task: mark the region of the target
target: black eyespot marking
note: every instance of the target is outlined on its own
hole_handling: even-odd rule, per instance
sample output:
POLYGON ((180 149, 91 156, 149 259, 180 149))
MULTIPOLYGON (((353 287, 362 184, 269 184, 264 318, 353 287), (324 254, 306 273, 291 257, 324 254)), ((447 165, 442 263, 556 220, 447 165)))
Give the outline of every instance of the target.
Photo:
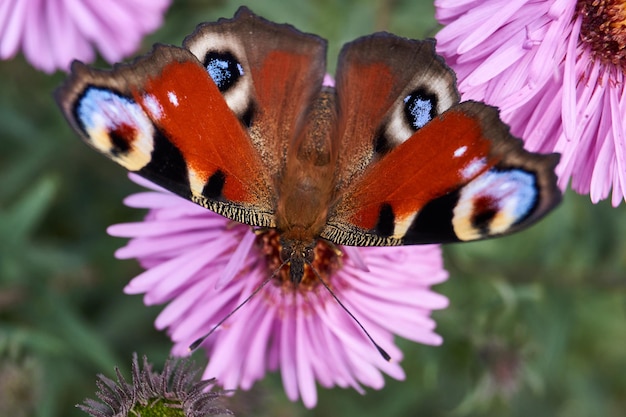
POLYGON ((212 174, 203 189, 202 194, 206 197, 210 199, 215 199, 221 196, 222 192, 225 182, 225 174, 221 170, 217 170, 216 172, 212 174))
POLYGON ((140 106, 131 98, 120 94, 116 91, 88 85, 78 97, 72 110, 74 117, 85 136, 91 136, 90 129, 104 129, 111 143, 110 154, 116 157, 129 152, 132 148, 133 142, 142 134, 147 133, 141 129, 141 123, 148 120, 140 106))
POLYGON ((382 203, 380 208, 379 213, 378 221, 375 227, 376 232, 381 236, 388 237, 392 235, 394 231, 395 225, 395 215, 392 208, 390 204, 386 203, 382 203))
POLYGON ((374 151, 381 156, 386 154, 393 149, 390 141, 389 140, 383 133, 379 133, 376 137, 374 141, 374 151))
POLYGON ((253 103, 250 103, 243 114, 241 115, 240 119, 243 124, 246 128, 250 128, 252 125, 253 121, 256 111, 255 107, 253 103))
POLYGON ((137 133, 135 128, 131 126, 127 125, 119 125, 114 130, 110 131, 108 135, 112 145, 111 152, 112 156, 118 156, 126 153, 131 150, 131 145, 137 133))
POLYGON ((243 68, 234 55, 229 52, 224 52, 210 51, 205 56, 204 61, 204 65, 207 71, 217 86, 220 92, 224 92, 231 88, 239 79, 244 73, 243 68))
POLYGON ((436 95, 423 88, 419 88, 409 94, 404 100, 404 112, 408 123, 416 130, 421 128, 437 115, 437 110, 438 100, 436 95))
POLYGON ((489 233, 490 223, 498 212, 499 210, 497 201, 489 196, 483 196, 476 198, 474 204, 474 211, 471 217, 471 225, 480 231, 481 235, 485 236, 489 233))

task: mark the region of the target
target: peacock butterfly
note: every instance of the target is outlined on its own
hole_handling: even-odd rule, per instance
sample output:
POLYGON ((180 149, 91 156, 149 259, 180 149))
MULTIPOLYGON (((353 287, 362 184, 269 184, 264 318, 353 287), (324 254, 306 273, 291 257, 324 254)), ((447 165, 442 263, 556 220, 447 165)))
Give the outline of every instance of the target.
POLYGON ((203 24, 178 47, 157 44, 148 55, 106 71, 93 69, 75 61, 71 74, 55 95, 69 123, 89 145, 121 165, 179 195, 232 220, 262 228, 275 228, 280 235, 283 258, 293 284, 301 282, 306 265, 313 261, 315 244, 320 238, 339 245, 382 246, 470 241, 508 234, 529 226, 555 207, 561 198, 553 170, 560 157, 526 152, 520 140, 513 137, 494 108, 475 101, 460 102, 454 73, 435 52, 433 40, 410 40, 387 33, 377 33, 346 44, 339 55, 335 87, 324 85, 326 41, 318 36, 302 33, 291 26, 269 22, 242 6, 233 18, 203 24))

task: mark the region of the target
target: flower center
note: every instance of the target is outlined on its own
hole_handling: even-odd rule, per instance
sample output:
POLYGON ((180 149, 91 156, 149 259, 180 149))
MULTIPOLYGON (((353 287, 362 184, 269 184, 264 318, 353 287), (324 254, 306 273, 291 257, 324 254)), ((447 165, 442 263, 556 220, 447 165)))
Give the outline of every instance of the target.
POLYGON ((577 4, 578 13, 582 16, 582 23, 580 37, 582 42, 587 44, 593 53, 594 57, 600 59, 602 62, 620 67, 626 73, 626 2, 623 0, 579 0, 577 4))
MULTIPOLYGON (((342 267, 341 252, 335 247, 323 240, 318 240, 314 249, 315 256, 313 262, 305 265, 304 274, 302 280, 298 285, 298 289, 304 291, 309 291, 317 287, 320 283, 313 270, 317 271, 321 279, 329 285, 332 274, 342 267)), ((280 258, 281 246, 279 233, 274 230, 260 232, 257 236, 256 242, 262 253, 266 259, 268 269, 272 274, 279 268, 282 263, 280 258)), ((276 280, 281 286, 293 289, 294 284, 290 281, 289 266, 285 265, 276 275, 276 280)))

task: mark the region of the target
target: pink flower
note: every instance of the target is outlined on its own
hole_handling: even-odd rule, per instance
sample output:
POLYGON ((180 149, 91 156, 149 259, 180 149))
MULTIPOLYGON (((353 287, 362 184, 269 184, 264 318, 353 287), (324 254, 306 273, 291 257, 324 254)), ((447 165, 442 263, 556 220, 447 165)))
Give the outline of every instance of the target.
POLYGON ((626 90, 624 84, 626 65, 626 8, 622 0, 588 1, 564 0, 435 0, 436 16, 445 26, 437 36, 437 49, 457 73, 460 90, 464 99, 481 100, 500 107, 503 119, 510 125, 514 134, 524 139, 528 148, 533 151, 562 153, 562 159, 557 171, 561 188, 565 189, 571 178, 571 186, 580 193, 589 194, 594 203, 606 198, 611 190, 613 207, 619 205, 626 194, 626 90))
POLYGON ((89 0, 66 1, 62 0, 3 0, 0 4, 0 59, 10 59, 21 49, 29 62, 36 68, 49 73, 57 69, 68 70, 70 63, 75 59, 87 62, 93 61, 95 57, 94 46, 98 49, 102 56, 109 62, 116 62, 132 53, 139 47, 141 39, 145 34, 153 31, 161 25, 163 15, 171 0, 115 0, 111 1, 89 0))
MULTIPOLYGON (((294 401, 300 398, 307 407, 313 407, 317 402, 316 382, 325 387, 351 387, 363 393, 362 385, 378 389, 384 385, 383 372, 397 379, 404 379, 404 373, 398 363, 403 354, 394 343, 394 334, 423 344, 438 345, 443 341, 434 331, 435 323, 430 317, 431 310, 447 307, 447 298, 431 291, 430 286, 444 281, 448 275, 443 268, 440 247, 435 245, 397 248, 339 248, 344 256, 339 256, 335 248, 321 242, 316 249, 315 267, 344 304, 360 321, 379 345, 391 355, 392 362, 385 361, 355 323, 311 273, 306 273, 302 283, 295 289, 286 271, 281 271, 254 297, 230 318, 203 345, 210 360, 203 376, 217 379, 226 389, 249 388, 268 371, 280 370, 287 396, 294 401)), ((134 181, 152 190, 127 197, 125 203, 132 207, 150 209, 143 222, 114 225, 109 228, 109 234, 132 238, 127 245, 116 252, 118 258, 137 258, 146 270, 130 282, 124 291, 130 294, 145 293, 144 300, 147 305, 169 303, 156 320, 156 328, 167 330, 174 343, 172 354, 186 357, 190 344, 207 332, 255 290, 280 264, 276 232, 254 232, 248 226, 233 222, 178 197, 136 176, 130 176, 134 181)))

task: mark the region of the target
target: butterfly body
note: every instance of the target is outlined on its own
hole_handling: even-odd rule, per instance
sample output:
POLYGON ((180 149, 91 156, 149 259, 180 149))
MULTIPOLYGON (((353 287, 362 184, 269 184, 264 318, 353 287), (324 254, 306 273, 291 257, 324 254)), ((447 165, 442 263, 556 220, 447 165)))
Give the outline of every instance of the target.
POLYGON ((257 227, 276 229, 280 236, 283 257, 288 264, 292 282, 299 283, 320 239, 340 245, 395 245, 468 241, 508 234, 528 226, 549 212, 560 200, 554 169, 559 156, 528 153, 500 120, 496 109, 477 102, 460 102, 454 74, 435 53, 433 41, 415 41, 384 33, 362 37, 344 46, 339 58, 335 86, 324 86, 326 41, 314 35, 302 33, 290 26, 268 22, 242 7, 232 19, 204 24, 184 40, 184 48, 157 45, 151 53, 130 64, 117 66, 111 71, 99 71, 75 62, 70 77, 57 93, 57 99, 68 121, 88 144, 126 168, 190 200, 231 219, 257 227))
POLYGON ((326 224, 330 208, 333 204, 335 184, 336 151, 333 147, 335 120, 334 96, 332 89, 325 88, 313 102, 306 117, 299 138, 288 151, 283 172, 279 177, 278 197, 276 209, 276 228, 280 236, 283 249, 283 258, 289 259, 291 279, 295 284, 299 283, 302 277, 305 263, 310 263, 314 257, 313 250, 326 224))

